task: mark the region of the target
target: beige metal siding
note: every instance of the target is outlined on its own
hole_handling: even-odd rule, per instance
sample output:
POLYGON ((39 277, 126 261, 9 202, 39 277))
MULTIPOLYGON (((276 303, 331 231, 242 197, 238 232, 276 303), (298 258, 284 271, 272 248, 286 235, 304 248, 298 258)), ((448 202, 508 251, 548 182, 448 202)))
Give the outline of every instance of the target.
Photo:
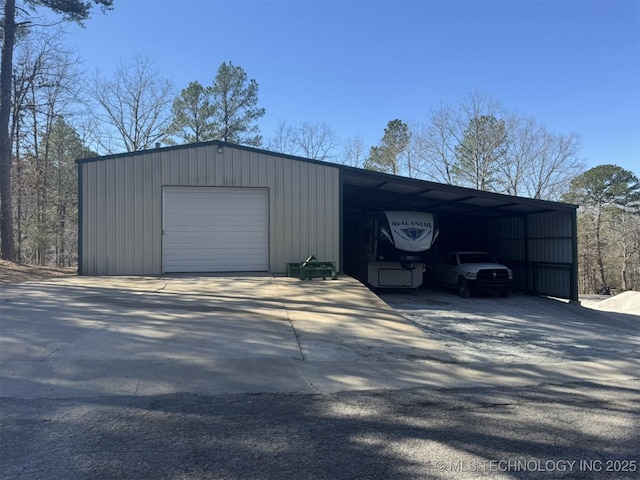
POLYGON ((224 145, 219 152, 218 145, 208 145, 161 149, 129 155, 109 157, 81 164, 82 197, 82 254, 80 273, 88 275, 156 275, 162 273, 162 186, 258 187, 269 189, 269 246, 270 272, 285 272, 287 262, 299 262, 313 253, 320 260, 339 261, 339 171, 337 167, 272 155, 264 152, 224 145))

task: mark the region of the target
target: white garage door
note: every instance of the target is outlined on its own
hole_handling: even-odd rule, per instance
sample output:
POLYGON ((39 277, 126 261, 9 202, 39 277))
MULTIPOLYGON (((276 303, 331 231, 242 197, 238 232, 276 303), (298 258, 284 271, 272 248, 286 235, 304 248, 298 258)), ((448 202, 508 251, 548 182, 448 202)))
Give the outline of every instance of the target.
POLYGON ((268 221, 269 217, 267 189, 253 188, 165 187, 163 193, 163 272, 220 272, 243 271, 268 271, 268 221))

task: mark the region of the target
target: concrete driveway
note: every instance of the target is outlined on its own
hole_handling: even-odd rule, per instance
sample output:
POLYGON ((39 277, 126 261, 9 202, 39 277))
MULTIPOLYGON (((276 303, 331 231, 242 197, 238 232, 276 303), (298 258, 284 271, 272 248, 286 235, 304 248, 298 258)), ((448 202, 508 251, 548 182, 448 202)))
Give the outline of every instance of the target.
POLYGON ((336 281, 307 281, 268 275, 223 275, 195 277, 78 277, 0 286, 0 396, 16 398, 73 398, 106 395, 156 395, 182 393, 211 394, 248 393, 328 393, 359 390, 486 385, 524 385, 552 381, 560 382, 620 378, 637 378, 640 365, 638 358, 563 359, 553 363, 462 363, 442 339, 403 317, 354 279, 343 277, 336 281))

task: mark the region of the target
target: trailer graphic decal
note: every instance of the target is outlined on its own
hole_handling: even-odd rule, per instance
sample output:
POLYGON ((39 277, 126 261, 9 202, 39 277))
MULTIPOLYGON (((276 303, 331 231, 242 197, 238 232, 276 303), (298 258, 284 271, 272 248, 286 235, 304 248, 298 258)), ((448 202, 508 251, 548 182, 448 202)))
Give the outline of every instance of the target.
POLYGON ((402 228, 400 229, 394 229, 394 231, 402 236, 407 240, 413 241, 415 242, 419 241, 426 236, 430 234, 432 230, 423 229, 415 228, 402 228))
POLYGON ((434 238, 434 218, 432 214, 421 212, 399 211, 386 211, 385 213, 393 238, 393 243, 395 247, 401 250, 413 252, 427 251, 430 247, 434 238))

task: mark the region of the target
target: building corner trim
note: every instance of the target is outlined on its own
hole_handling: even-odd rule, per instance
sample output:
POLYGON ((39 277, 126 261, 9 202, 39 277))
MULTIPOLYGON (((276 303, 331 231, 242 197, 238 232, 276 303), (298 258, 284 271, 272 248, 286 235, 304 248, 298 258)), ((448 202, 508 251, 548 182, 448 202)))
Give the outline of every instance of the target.
POLYGON ((82 276, 86 273, 83 268, 83 259, 84 255, 83 248, 83 205, 84 201, 83 186, 83 163, 77 163, 78 171, 78 196, 77 200, 78 204, 78 219, 77 226, 78 230, 77 273, 78 276, 82 276))

